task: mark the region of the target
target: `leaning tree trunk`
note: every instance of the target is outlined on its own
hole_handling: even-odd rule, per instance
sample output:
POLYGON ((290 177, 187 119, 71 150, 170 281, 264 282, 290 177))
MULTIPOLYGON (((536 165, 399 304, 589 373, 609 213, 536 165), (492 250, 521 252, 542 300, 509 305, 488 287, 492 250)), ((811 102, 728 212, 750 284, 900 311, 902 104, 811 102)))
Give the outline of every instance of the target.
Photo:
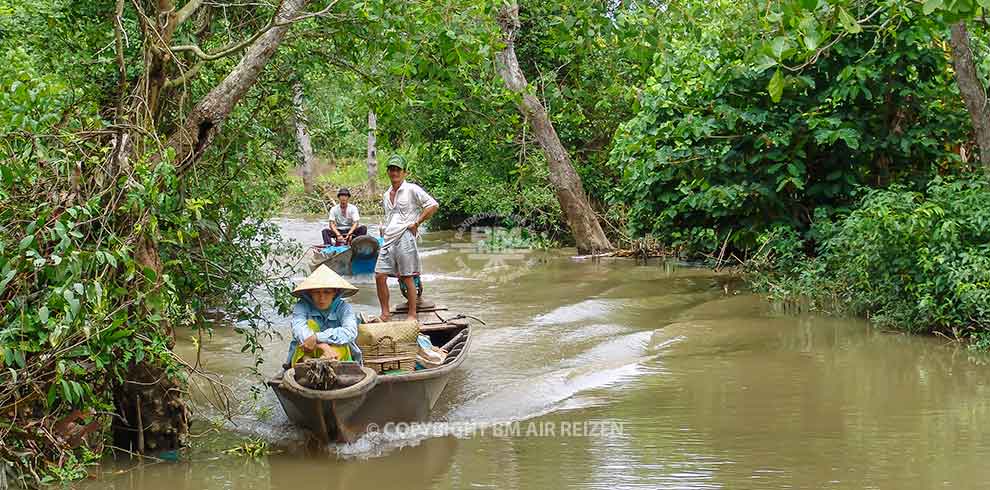
MULTIPOLYGON (((177 449, 188 431, 189 417, 181 396, 181 387, 159 366, 146 360, 132 366, 122 384, 115 390, 114 397, 118 416, 114 418, 112 430, 115 445, 141 452, 177 449)), ((212 142, 222 123, 240 100, 257 80, 262 70, 274 54, 289 28, 289 20, 299 15, 309 0, 284 0, 276 14, 275 21, 278 25, 266 31, 249 46, 237 66, 195 106, 184 122, 168 139, 167 147, 173 150, 180 175, 196 163, 212 142)), ((155 272, 156 285, 142 285, 145 290, 160 286, 163 269, 156 242, 146 233, 136 244, 135 261, 155 272)), ((119 145, 123 152, 128 146, 122 138, 119 145)), ((191 0, 188 5, 199 5, 199 1, 191 0)), ((161 159, 161 152, 153 158, 161 159)))
POLYGON ((990 111, 984 85, 979 76, 970 45, 970 37, 964 21, 959 21, 951 26, 950 44, 952 49, 951 54, 956 73, 956 80, 961 94, 971 118, 977 144, 979 148, 981 162, 986 172, 990 175, 990 111))
POLYGON ((275 21, 278 25, 270 29, 259 37, 247 48, 243 57, 235 68, 195 106, 185 121, 168 140, 167 146, 174 151, 180 175, 196 163, 212 142, 221 125, 239 101, 257 80, 262 70, 275 53, 290 27, 289 21, 300 14, 309 0, 284 0, 276 13, 275 21))
POLYGON ((515 33, 519 28, 518 5, 512 4, 503 7, 499 14, 499 22, 506 48, 496 54, 497 69, 509 89, 521 95, 522 99, 518 104, 519 109, 530 123, 548 162, 550 169, 550 179, 565 215, 569 228, 574 236, 579 253, 593 253, 611 250, 613 247, 605 235, 584 190, 580 177, 573 168, 569 155, 561 143, 544 107, 537 97, 530 93, 528 83, 519 66, 514 50, 515 33))
POLYGON ((301 170, 305 194, 309 195, 313 193, 313 162, 314 158, 310 135, 307 126, 307 122, 303 98, 303 88, 301 82, 296 82, 293 86, 294 95, 293 99, 294 105, 294 118, 296 133, 296 138, 298 143, 301 156, 301 170))
POLYGON ((372 195, 377 195, 377 184, 378 166, 376 144, 376 138, 375 134, 377 125, 376 120, 376 116, 373 111, 369 111, 368 116, 368 128, 367 165, 367 173, 369 189, 372 195))

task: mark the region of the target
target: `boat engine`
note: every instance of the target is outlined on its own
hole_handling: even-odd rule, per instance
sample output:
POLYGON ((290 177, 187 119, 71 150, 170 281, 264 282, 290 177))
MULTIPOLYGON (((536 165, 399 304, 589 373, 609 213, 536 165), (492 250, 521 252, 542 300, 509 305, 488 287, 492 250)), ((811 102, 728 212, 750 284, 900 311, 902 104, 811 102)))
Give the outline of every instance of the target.
MULTIPOLYGON (((421 301, 423 297, 423 285, 419 275, 414 276, 414 285, 416 288, 417 294, 417 298, 421 301)), ((408 289, 404 281, 399 281, 400 290, 401 294, 408 302, 408 289)))

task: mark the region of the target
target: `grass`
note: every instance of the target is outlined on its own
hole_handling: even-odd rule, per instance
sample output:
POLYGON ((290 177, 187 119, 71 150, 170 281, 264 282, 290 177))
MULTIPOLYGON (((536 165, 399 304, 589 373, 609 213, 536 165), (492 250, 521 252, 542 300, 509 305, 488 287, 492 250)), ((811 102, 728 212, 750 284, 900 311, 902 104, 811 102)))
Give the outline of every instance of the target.
MULTIPOLYGON (((340 162, 332 172, 321 175, 317 178, 317 183, 323 183, 340 186, 351 187, 365 186, 367 183, 367 169, 365 160, 349 160, 340 162)), ((379 160, 377 182, 380 188, 384 188, 389 182, 384 162, 379 160)))
MULTIPOLYGON (((289 185, 283 206, 286 211, 324 214, 336 201, 336 192, 341 187, 347 187, 351 193, 351 201, 360 209, 373 210, 379 208, 379 193, 370 191, 367 181, 366 161, 362 159, 341 159, 331 172, 326 164, 317 165, 314 183, 317 195, 306 195, 301 177, 292 172, 289 176, 289 185)), ((384 189, 389 183, 383 159, 379 158, 377 181, 378 190, 384 189)))

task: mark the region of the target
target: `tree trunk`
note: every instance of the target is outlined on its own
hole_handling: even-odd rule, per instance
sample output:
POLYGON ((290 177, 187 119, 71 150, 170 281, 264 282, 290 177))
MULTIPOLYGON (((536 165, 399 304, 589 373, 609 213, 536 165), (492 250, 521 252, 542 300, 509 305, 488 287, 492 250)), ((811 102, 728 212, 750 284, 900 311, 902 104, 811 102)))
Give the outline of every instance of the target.
POLYGON ((373 195, 377 194, 377 184, 378 166, 376 144, 376 138, 375 134, 377 127, 376 116, 373 111, 369 111, 368 116, 368 137, 367 160, 367 169, 368 183, 370 191, 373 195))
MULTIPOLYGON (((180 128, 168 139, 167 147, 174 151, 179 173, 183 173, 195 164, 212 142, 221 125, 239 101, 257 80, 263 68, 272 57, 291 26, 287 24, 273 27, 260 36, 247 48, 243 57, 235 68, 195 106, 180 128)), ((284 23, 299 15, 309 0, 285 0, 276 13, 275 22, 284 23)))
POLYGON ((296 82, 293 86, 294 95, 293 98, 295 112, 294 117, 296 136, 301 156, 301 170, 305 194, 312 194, 314 189, 313 180, 313 162, 314 158, 310 135, 307 126, 307 122, 303 98, 303 88, 301 82, 296 82))
POLYGON ((112 430, 114 446, 134 452, 145 454, 179 449, 189 429, 190 421, 190 414, 182 399, 182 387, 160 367, 145 360, 131 366, 124 382, 115 389, 114 398, 118 417, 112 419, 112 430))
MULTIPOLYGON (((187 410, 182 401, 180 388, 174 380, 150 359, 131 365, 122 384, 114 389, 115 403, 119 417, 114 419, 112 430, 116 445, 141 452, 177 449, 188 430, 189 419, 187 410)), ((185 121, 168 139, 167 148, 174 150, 179 175, 195 164, 212 142, 222 123, 240 100, 257 80, 262 70, 274 54, 289 28, 288 24, 271 28, 255 40, 246 50, 238 65, 194 107, 185 121)), ((135 259, 140 265, 156 272, 156 281, 162 281, 162 266, 157 243, 149 234, 144 234, 136 246, 135 259)), ((283 23, 299 15, 309 0, 284 0, 276 14, 276 22, 283 23)), ((163 78, 159 77, 155 66, 150 66, 149 82, 161 88, 163 78)), ((172 20, 173 14, 169 14, 169 25, 177 25, 181 19, 172 20)), ((128 146, 122 138, 118 145, 124 152, 128 146)), ((167 335, 171 333, 169 325, 163 325, 167 335)), ((190 6, 199 4, 190 0, 190 6)))
MULTIPOLYGON (((182 446, 190 424, 189 413, 182 399, 181 387, 156 361, 146 358, 130 365, 122 383, 116 386, 113 391, 117 416, 112 419, 111 429, 115 446, 135 452, 144 453, 174 450, 182 446)), ((141 275, 138 280, 140 291, 156 290, 162 287, 164 267, 159 253, 158 243, 146 233, 138 241, 134 250, 134 258, 137 263, 155 272, 153 284, 140 284, 147 280, 141 275)), ((172 349, 174 341, 174 332, 171 325, 161 322, 162 335, 173 340, 167 347, 172 349)), ((144 316, 161 313, 142 309, 133 313, 144 316)))
POLYGON ((503 7, 498 17, 506 48, 496 54, 496 62, 498 71, 508 88, 522 96, 518 106, 521 112, 530 123, 550 167, 550 179, 565 215, 569 227, 575 239, 578 251, 583 254, 607 251, 614 249, 605 235, 594 211, 590 204, 579 176, 574 169, 568 153, 562 145, 545 109, 539 99, 529 92, 528 83, 519 66, 514 50, 515 33, 519 28, 518 5, 512 4, 503 7))
POLYGON ((956 80, 961 94, 971 118, 976 140, 980 153, 980 160, 986 172, 990 174, 990 111, 984 85, 979 76, 970 45, 970 37, 965 22, 961 21, 952 25, 950 42, 952 50, 951 54, 956 73, 956 80))

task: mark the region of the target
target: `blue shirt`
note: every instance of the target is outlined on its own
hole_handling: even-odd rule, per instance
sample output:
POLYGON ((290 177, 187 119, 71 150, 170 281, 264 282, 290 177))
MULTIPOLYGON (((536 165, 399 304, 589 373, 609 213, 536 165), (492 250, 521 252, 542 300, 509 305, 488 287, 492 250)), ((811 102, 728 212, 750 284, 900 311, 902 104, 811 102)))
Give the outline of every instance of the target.
POLYGON ((319 310, 305 294, 294 306, 291 319, 292 339, 289 346, 287 364, 291 364, 293 355, 299 345, 303 343, 309 336, 314 334, 308 325, 308 320, 313 320, 321 327, 321 331, 315 334, 318 343, 341 345, 347 345, 355 362, 362 363, 362 354, 356 343, 357 335, 357 318, 351 305, 345 301, 338 295, 327 310, 319 310))

